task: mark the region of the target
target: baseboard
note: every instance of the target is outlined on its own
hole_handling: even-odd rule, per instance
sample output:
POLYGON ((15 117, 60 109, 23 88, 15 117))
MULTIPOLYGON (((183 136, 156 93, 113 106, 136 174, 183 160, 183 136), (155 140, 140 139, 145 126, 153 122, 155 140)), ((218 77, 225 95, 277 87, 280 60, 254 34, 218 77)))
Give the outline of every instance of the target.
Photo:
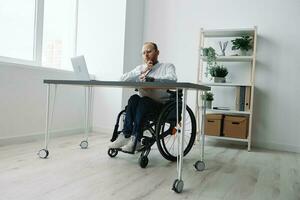
MULTIPOLYGON (((281 151, 285 151, 289 152, 300 153, 300 146, 291 145, 275 143, 268 142, 264 142, 252 141, 252 145, 250 146, 254 147, 272 150, 281 151)), ((206 141, 214 143, 229 143, 234 145, 238 145, 245 146, 246 150, 247 148, 247 143, 243 142, 233 141, 228 140, 223 140, 221 141, 217 139, 209 138, 210 139, 206 139, 206 141)), ((113 129, 112 128, 102 127, 93 127, 93 132, 105 134, 112 135, 113 131, 113 129)))
POLYGON ((273 150, 284 151, 291 152, 300 153, 300 146, 291 145, 285 144, 276 143, 268 142, 263 142, 253 141, 253 147, 257 147, 267 149, 273 150))
MULTIPOLYGON (((33 133, 28 135, 11 137, 4 138, 0 138, 0 146, 4 146, 14 144, 19 144, 43 140, 45 135, 43 131, 39 133, 33 133)), ((286 151, 291 152, 300 153, 300 146, 290 145, 277 143, 253 141, 252 146, 252 147, 256 147, 265 149, 282 151, 286 151)), ((51 138, 59 137, 64 136, 70 135, 81 134, 84 132, 84 128, 76 128, 74 129, 62 129, 54 130, 50 131, 51 138)), ((104 127, 93 127, 92 130, 93 132, 98 133, 110 135, 114 132, 112 128, 104 127)), ((245 145, 245 143, 242 143, 234 141, 221 141, 227 143, 240 144, 245 145)), ((210 139, 207 141, 214 141, 219 143, 220 141, 218 140, 210 139)))
MULTIPOLYGON (((38 133, 32 133, 27 135, 10 137, 4 138, 0 138, 0 146, 4 146, 14 144, 19 144, 43 140, 45 136, 44 132, 40 132, 38 133)), ((49 132, 51 137, 52 138, 70 135, 80 134, 84 132, 84 129, 82 128, 76 128, 74 129, 61 129, 53 130, 49 132)))

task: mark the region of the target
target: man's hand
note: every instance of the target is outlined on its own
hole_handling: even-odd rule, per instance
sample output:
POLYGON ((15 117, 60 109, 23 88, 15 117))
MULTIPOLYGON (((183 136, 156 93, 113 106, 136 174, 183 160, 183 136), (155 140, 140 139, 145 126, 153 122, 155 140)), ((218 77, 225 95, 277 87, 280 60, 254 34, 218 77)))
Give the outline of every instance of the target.
POLYGON ((153 66, 153 62, 150 60, 146 62, 147 67, 142 71, 140 77, 139 75, 139 79, 143 82, 147 81, 146 78, 147 75, 151 70, 153 66))
POLYGON ((141 82, 145 82, 145 79, 148 71, 144 73, 142 73, 139 77, 139 78, 141 82))
POLYGON ((152 69, 153 67, 153 61, 150 60, 146 62, 147 67, 144 69, 145 70, 141 72, 143 73, 141 74, 146 73, 152 69))

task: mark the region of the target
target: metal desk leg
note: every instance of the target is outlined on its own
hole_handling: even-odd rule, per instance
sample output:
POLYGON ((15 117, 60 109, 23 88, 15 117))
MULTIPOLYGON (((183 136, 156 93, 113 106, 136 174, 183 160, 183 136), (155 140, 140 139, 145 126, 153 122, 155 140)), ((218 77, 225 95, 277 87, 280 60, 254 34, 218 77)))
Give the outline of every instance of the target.
MULTIPOLYGON (((203 171, 205 169, 204 156, 204 150, 205 140, 204 125, 204 121, 206 114, 206 99, 204 99, 204 101, 202 100, 202 107, 201 114, 202 112, 201 119, 201 128, 200 137, 201 143, 200 141, 201 156, 200 160, 195 163, 194 165, 197 171, 203 171)), ((202 93, 203 95, 203 92, 202 93)))
MULTIPOLYGON (((173 190, 178 193, 181 193, 183 189, 184 183, 182 179, 182 169, 183 161, 184 141, 185 123, 185 117, 186 105, 187 89, 183 89, 183 93, 182 112, 182 127, 180 131, 180 135, 179 154, 179 158, 178 173, 178 178, 174 181, 173 186, 173 190)), ((177 111, 178 109, 178 103, 177 104, 177 111)), ((177 95, 178 93, 178 88, 177 90, 177 95)), ((176 101, 178 102, 178 100, 176 101)))
POLYGON ((91 107, 90 109, 91 104, 92 88, 91 86, 86 86, 88 87, 85 87, 85 120, 84 137, 84 138, 80 143, 81 150, 82 149, 87 149, 88 147, 88 137, 90 125, 90 117, 91 107))
POLYGON ((48 84, 47 85, 47 90, 46 107, 46 119, 45 136, 45 142, 44 149, 41 149, 38 153, 39 157, 42 158, 47 158, 49 154, 48 147, 49 131, 49 116, 50 100, 50 91, 51 87, 50 86, 52 85, 48 84))
POLYGON ((92 113, 93 97, 93 87, 91 86, 89 86, 89 94, 88 101, 89 99, 88 104, 89 102, 88 111, 88 134, 91 130, 92 123, 91 125, 92 119, 92 113))

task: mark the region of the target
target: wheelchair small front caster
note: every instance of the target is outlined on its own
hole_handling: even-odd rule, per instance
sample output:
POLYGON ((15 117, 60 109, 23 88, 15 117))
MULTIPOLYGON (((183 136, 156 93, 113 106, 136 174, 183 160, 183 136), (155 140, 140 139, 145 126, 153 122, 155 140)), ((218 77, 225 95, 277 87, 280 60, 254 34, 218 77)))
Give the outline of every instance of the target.
POLYGON ((173 184, 172 190, 173 190, 177 193, 181 193, 183 190, 184 182, 181 180, 176 179, 173 184))
POLYGON ((114 157, 118 154, 118 150, 110 148, 108 150, 108 154, 110 157, 114 157))
POLYGON ((148 160, 149 161, 147 156, 140 156, 139 161, 140 166, 141 168, 145 168, 148 164, 148 160))
POLYGON ((202 161, 198 161, 194 164, 194 168, 195 167, 197 171, 203 171, 205 168, 205 163, 202 161))
POLYGON ((40 158, 44 158, 44 159, 48 157, 49 153, 50 152, 46 149, 41 149, 38 153, 38 154, 40 158))
POLYGON ((85 141, 81 141, 80 145, 81 149, 87 149, 88 147, 88 141, 84 140, 85 141))

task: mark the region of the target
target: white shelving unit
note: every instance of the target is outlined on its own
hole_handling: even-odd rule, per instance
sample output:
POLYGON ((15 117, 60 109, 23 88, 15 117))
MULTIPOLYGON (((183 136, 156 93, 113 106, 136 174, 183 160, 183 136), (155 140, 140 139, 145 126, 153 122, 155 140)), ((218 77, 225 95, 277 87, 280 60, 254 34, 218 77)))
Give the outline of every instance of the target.
POLYGON ((240 115, 246 115, 244 114, 248 115, 252 113, 249 111, 245 111, 229 110, 213 109, 207 109, 206 113, 208 114, 217 113, 225 114, 240 115))
MULTIPOLYGON (((253 60, 253 56, 218 56, 216 60, 218 62, 251 62, 253 60)), ((205 56, 200 56, 200 59, 204 60, 202 61, 207 61, 207 57, 205 56)))
POLYGON ((227 87, 231 87, 244 86, 248 86, 246 87, 253 85, 250 83, 229 83, 231 82, 225 83, 218 83, 204 82, 206 85, 211 86, 216 86, 227 87))
MULTIPOLYGON (((254 103, 253 105, 254 87, 255 74, 256 54, 257 30, 256 25, 254 28, 246 29, 224 29, 206 30, 201 27, 200 33, 199 52, 197 80, 198 83, 204 83, 212 87, 238 87, 243 86, 250 87, 250 109, 246 111, 230 110, 212 109, 208 109, 206 113, 217 113, 235 115, 239 115, 248 116, 249 120, 248 129, 248 135, 247 139, 234 138, 219 136, 210 136, 206 135, 206 137, 224 140, 230 140, 234 141, 247 142, 248 146, 248 151, 252 150, 251 149, 251 144, 253 109, 254 103), (246 56, 217 56, 216 62, 226 62, 226 65, 232 63, 249 63, 250 68, 249 73, 249 80, 246 80, 245 83, 234 83, 236 82, 219 83, 207 82, 203 80, 205 70, 204 65, 207 61, 207 57, 201 55, 203 47, 209 47, 205 45, 205 40, 213 38, 221 39, 228 38, 234 38, 243 36, 244 35, 250 35, 253 39, 253 51, 252 55, 246 56)), ((196 96, 196 103, 197 101, 196 110, 196 115, 199 121, 200 105, 202 105, 202 99, 199 93, 196 96)), ((202 126, 198 127, 197 132, 200 132, 200 129, 205 128, 203 123, 202 126)), ((233 71, 229 71, 229 73, 234 73, 234 69, 233 71)), ((240 67, 237 64, 236 67, 240 67)))

